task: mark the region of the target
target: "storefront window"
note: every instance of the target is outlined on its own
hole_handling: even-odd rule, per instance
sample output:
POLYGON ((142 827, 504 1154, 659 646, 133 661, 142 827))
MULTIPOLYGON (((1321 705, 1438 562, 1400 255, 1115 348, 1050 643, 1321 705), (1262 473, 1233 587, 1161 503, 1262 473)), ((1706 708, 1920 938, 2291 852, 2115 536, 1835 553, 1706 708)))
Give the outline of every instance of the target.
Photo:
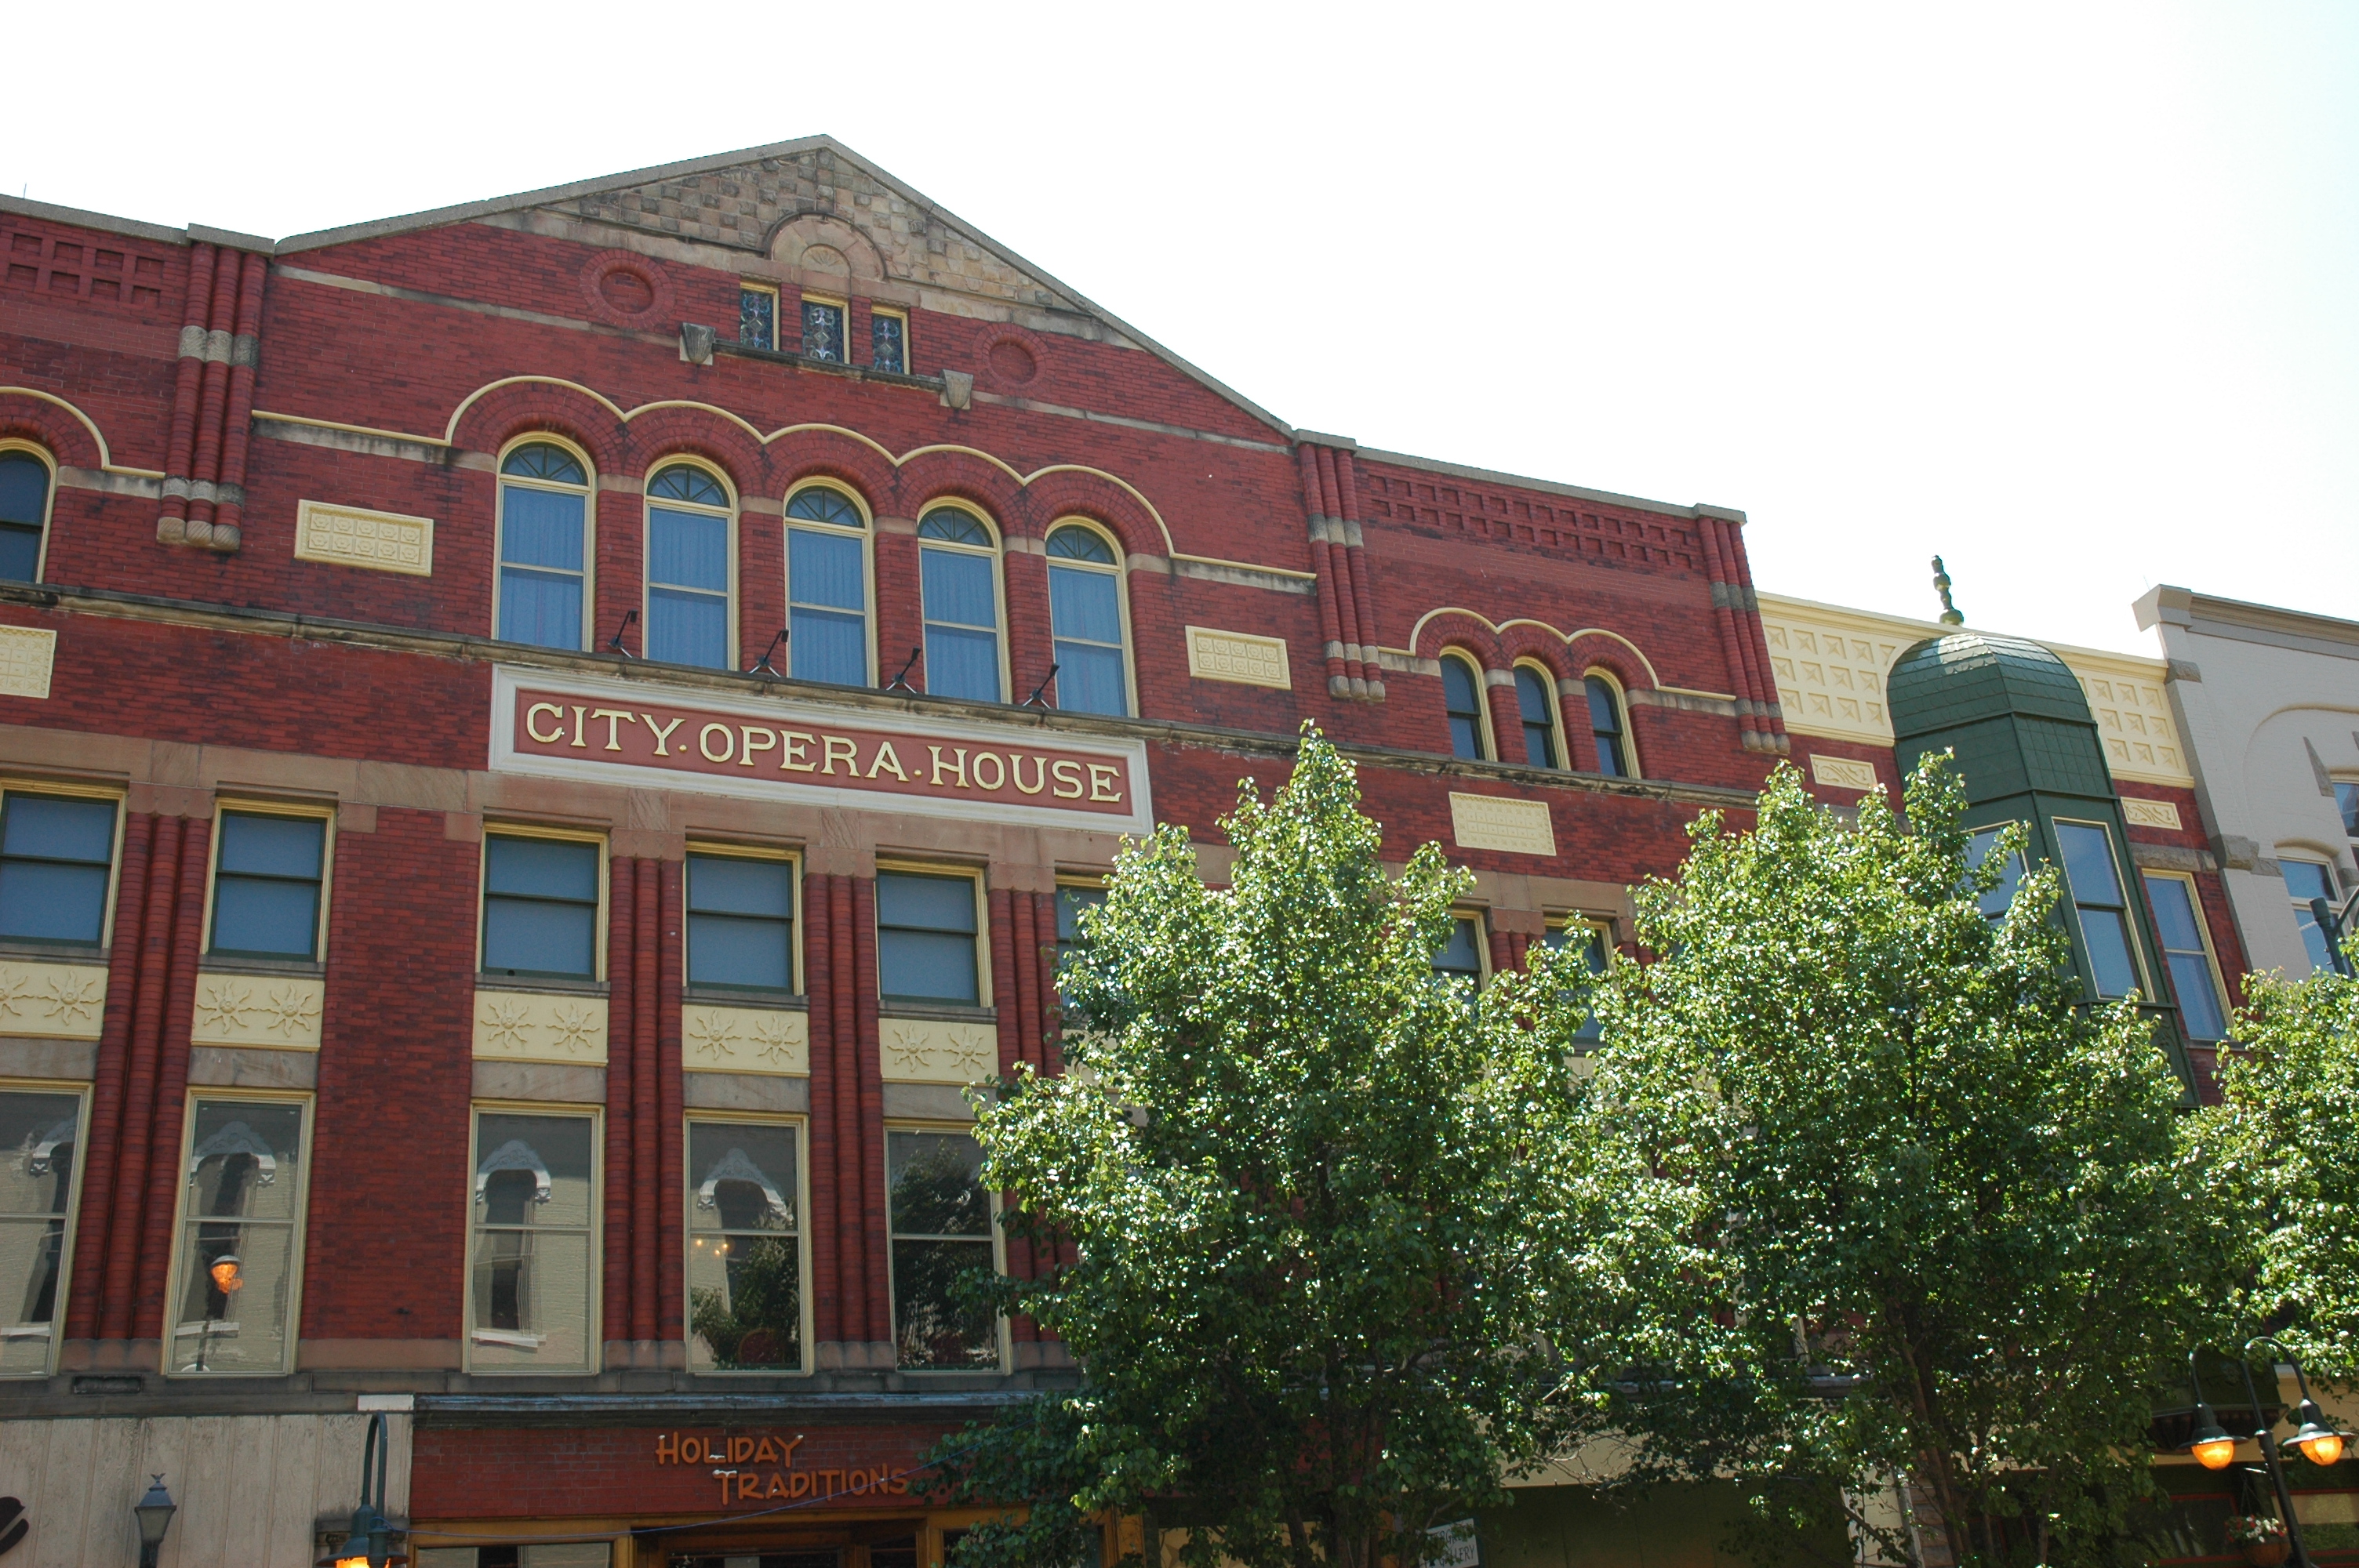
POLYGON ((175 1374, 278 1375, 288 1369, 298 1280, 306 1106, 299 1101, 198 1099, 190 1123, 177 1296, 168 1365, 175 1374))
POLYGON ((58 1310, 63 1296, 80 1125, 81 1096, 75 1093, 0 1092, 0 1376, 41 1376, 49 1371, 58 1310))
POLYGON ((688 1286, 690 1369, 697 1371, 794 1371, 802 1368, 802 1303, 797 1193, 797 1130, 793 1125, 716 1120, 690 1122, 688 1133, 689 1171, 695 1184, 690 1195, 688 1286))
POLYGON ((1000 1361, 995 1319, 990 1309, 967 1303, 955 1291, 960 1279, 995 1267, 991 1198, 980 1183, 981 1148, 964 1133, 889 1130, 887 1142, 894 1322, 898 1365, 907 1368, 994 1368, 1000 1361))
POLYGON ((469 1366, 474 1371, 580 1372, 592 1370, 594 1118, 584 1116, 538 1116, 478 1112, 473 1202, 473 1260, 469 1306, 469 1366))

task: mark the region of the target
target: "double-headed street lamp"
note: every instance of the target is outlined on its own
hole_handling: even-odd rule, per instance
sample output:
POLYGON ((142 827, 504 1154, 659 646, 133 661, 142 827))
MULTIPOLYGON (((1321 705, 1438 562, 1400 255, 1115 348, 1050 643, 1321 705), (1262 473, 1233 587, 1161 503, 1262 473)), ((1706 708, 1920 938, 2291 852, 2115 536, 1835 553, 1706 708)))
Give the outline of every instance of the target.
POLYGON ((314 1568, 405 1568, 409 1557, 392 1542, 393 1530, 383 1511, 386 1497, 386 1465, 391 1443, 384 1413, 372 1413, 365 1436, 361 1472, 361 1496, 343 1541, 319 1559, 314 1568), (375 1490, 371 1491, 371 1464, 375 1465, 375 1490))
MULTIPOLYGON (((2301 1400, 2294 1416, 2299 1424, 2291 1441, 2310 1462, 2322 1467, 2338 1463, 2344 1450, 2348 1436, 2328 1422, 2310 1392, 2300 1366, 2274 1337, 2257 1336, 2245 1343, 2238 1360, 2257 1430, 2243 1435, 2258 1443, 2271 1479, 2290 1544, 2290 1568, 2314 1568, 2304 1546, 2280 1458, 2280 1449, 2251 1376, 2250 1357, 2256 1346, 2266 1346, 2294 1368, 2301 1400)), ((2223 1429, 2203 1392, 2197 1368, 2201 1346, 2189 1353, 2190 1381, 2197 1400, 2196 1431, 2189 1449, 2201 1465, 2217 1472, 2232 1464, 2239 1437, 2223 1429)))

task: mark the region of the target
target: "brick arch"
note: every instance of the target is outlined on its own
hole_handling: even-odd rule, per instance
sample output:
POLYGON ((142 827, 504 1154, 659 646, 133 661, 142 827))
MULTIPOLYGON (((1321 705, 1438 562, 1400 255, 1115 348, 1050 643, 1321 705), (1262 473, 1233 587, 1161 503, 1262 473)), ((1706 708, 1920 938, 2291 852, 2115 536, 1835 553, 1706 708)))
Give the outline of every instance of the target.
POLYGON ((1578 679, 1593 669, 1601 669, 1613 676, 1625 692, 1654 689, 1658 684, 1645 660, 1627 643, 1617 637, 1593 631, 1576 633, 1566 645, 1572 678, 1578 679))
POLYGON ((667 460, 682 456, 701 459, 724 473, 741 499, 750 493, 759 493, 766 471, 766 455, 759 442, 738 426, 697 408, 668 408, 638 415, 626 427, 623 445, 624 473, 645 481, 667 460))
POLYGON ((103 469, 109 455, 91 428, 76 416, 78 410, 27 392, 14 389, 0 393, 0 436, 26 440, 41 446, 58 465, 103 469))
POLYGON ((1113 535, 1125 556, 1162 557, 1169 549, 1160 525, 1134 495, 1119 485, 1095 475, 1067 469, 1040 475, 1025 487, 1026 534, 1044 539, 1049 527, 1060 519, 1076 516, 1090 519, 1113 535))
POLYGON ((1480 670, 1505 668, 1507 662, 1497 630, 1474 612, 1456 610, 1442 610, 1430 614, 1418 630, 1412 652, 1421 657, 1437 658, 1444 648, 1456 648, 1473 656, 1480 670))
POLYGON ((496 453, 519 438, 543 433, 565 437, 588 452, 600 473, 628 473, 628 427, 614 406, 583 389, 549 381, 517 381, 484 390, 456 416, 449 438, 462 448, 496 453))
POLYGON ((1551 629, 1526 623, 1504 628, 1497 638, 1502 667, 1510 667, 1520 661, 1538 664, 1560 681, 1574 676, 1564 641, 1551 629))
POLYGON ((974 453, 959 450, 936 449, 920 452, 905 462, 896 478, 895 505, 898 514, 914 518, 927 503, 950 497, 966 501, 990 514, 1005 535, 1024 511, 1024 487, 1003 468, 974 453))
POLYGON ((764 447, 762 492, 781 503, 795 488, 810 480, 827 479, 854 492, 874 514, 890 510, 898 477, 891 459, 873 446, 841 429, 809 427, 784 434, 764 447))

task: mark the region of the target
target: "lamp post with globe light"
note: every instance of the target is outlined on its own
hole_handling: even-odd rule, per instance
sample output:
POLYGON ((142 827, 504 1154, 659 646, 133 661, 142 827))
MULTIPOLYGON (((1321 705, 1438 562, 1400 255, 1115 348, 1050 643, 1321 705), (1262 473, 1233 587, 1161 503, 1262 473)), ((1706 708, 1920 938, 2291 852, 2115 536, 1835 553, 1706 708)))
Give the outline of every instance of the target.
MULTIPOLYGON (((2301 1400, 2293 1416, 2299 1424, 2291 1441, 2311 1463, 2324 1468, 2340 1461, 2349 1437, 2328 1421, 2310 1392, 2302 1368, 2276 1339, 2259 1336, 2245 1343, 2238 1359, 2257 1431, 2242 1435, 2257 1443, 2272 1482, 2290 1547, 2290 1568, 2315 1568, 2305 1549, 2281 1461, 2279 1445, 2250 1374, 2250 1357, 2256 1346, 2267 1346, 2294 1368, 2301 1400)), ((2199 1464, 2210 1471, 2223 1470, 2233 1462, 2239 1437, 2223 1428, 2203 1392, 2197 1368, 2200 1346, 2189 1355, 2190 1383, 2196 1397, 2196 1430, 2188 1448, 2199 1464)))

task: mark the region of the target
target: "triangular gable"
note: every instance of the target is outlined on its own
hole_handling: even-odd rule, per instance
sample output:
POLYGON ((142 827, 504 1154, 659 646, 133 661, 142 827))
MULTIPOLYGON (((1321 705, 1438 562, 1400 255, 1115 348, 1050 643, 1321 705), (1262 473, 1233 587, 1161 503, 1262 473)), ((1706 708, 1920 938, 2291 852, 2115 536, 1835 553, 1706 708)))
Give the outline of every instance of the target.
POLYGON ((549 216, 565 222, 637 230, 658 238, 768 255, 780 247, 795 249, 788 265, 812 255, 824 271, 839 254, 848 276, 881 276, 943 296, 974 312, 1078 317, 1148 352, 1290 439, 1292 427, 832 139, 821 135, 292 237, 274 247, 279 255, 487 218, 549 216))

